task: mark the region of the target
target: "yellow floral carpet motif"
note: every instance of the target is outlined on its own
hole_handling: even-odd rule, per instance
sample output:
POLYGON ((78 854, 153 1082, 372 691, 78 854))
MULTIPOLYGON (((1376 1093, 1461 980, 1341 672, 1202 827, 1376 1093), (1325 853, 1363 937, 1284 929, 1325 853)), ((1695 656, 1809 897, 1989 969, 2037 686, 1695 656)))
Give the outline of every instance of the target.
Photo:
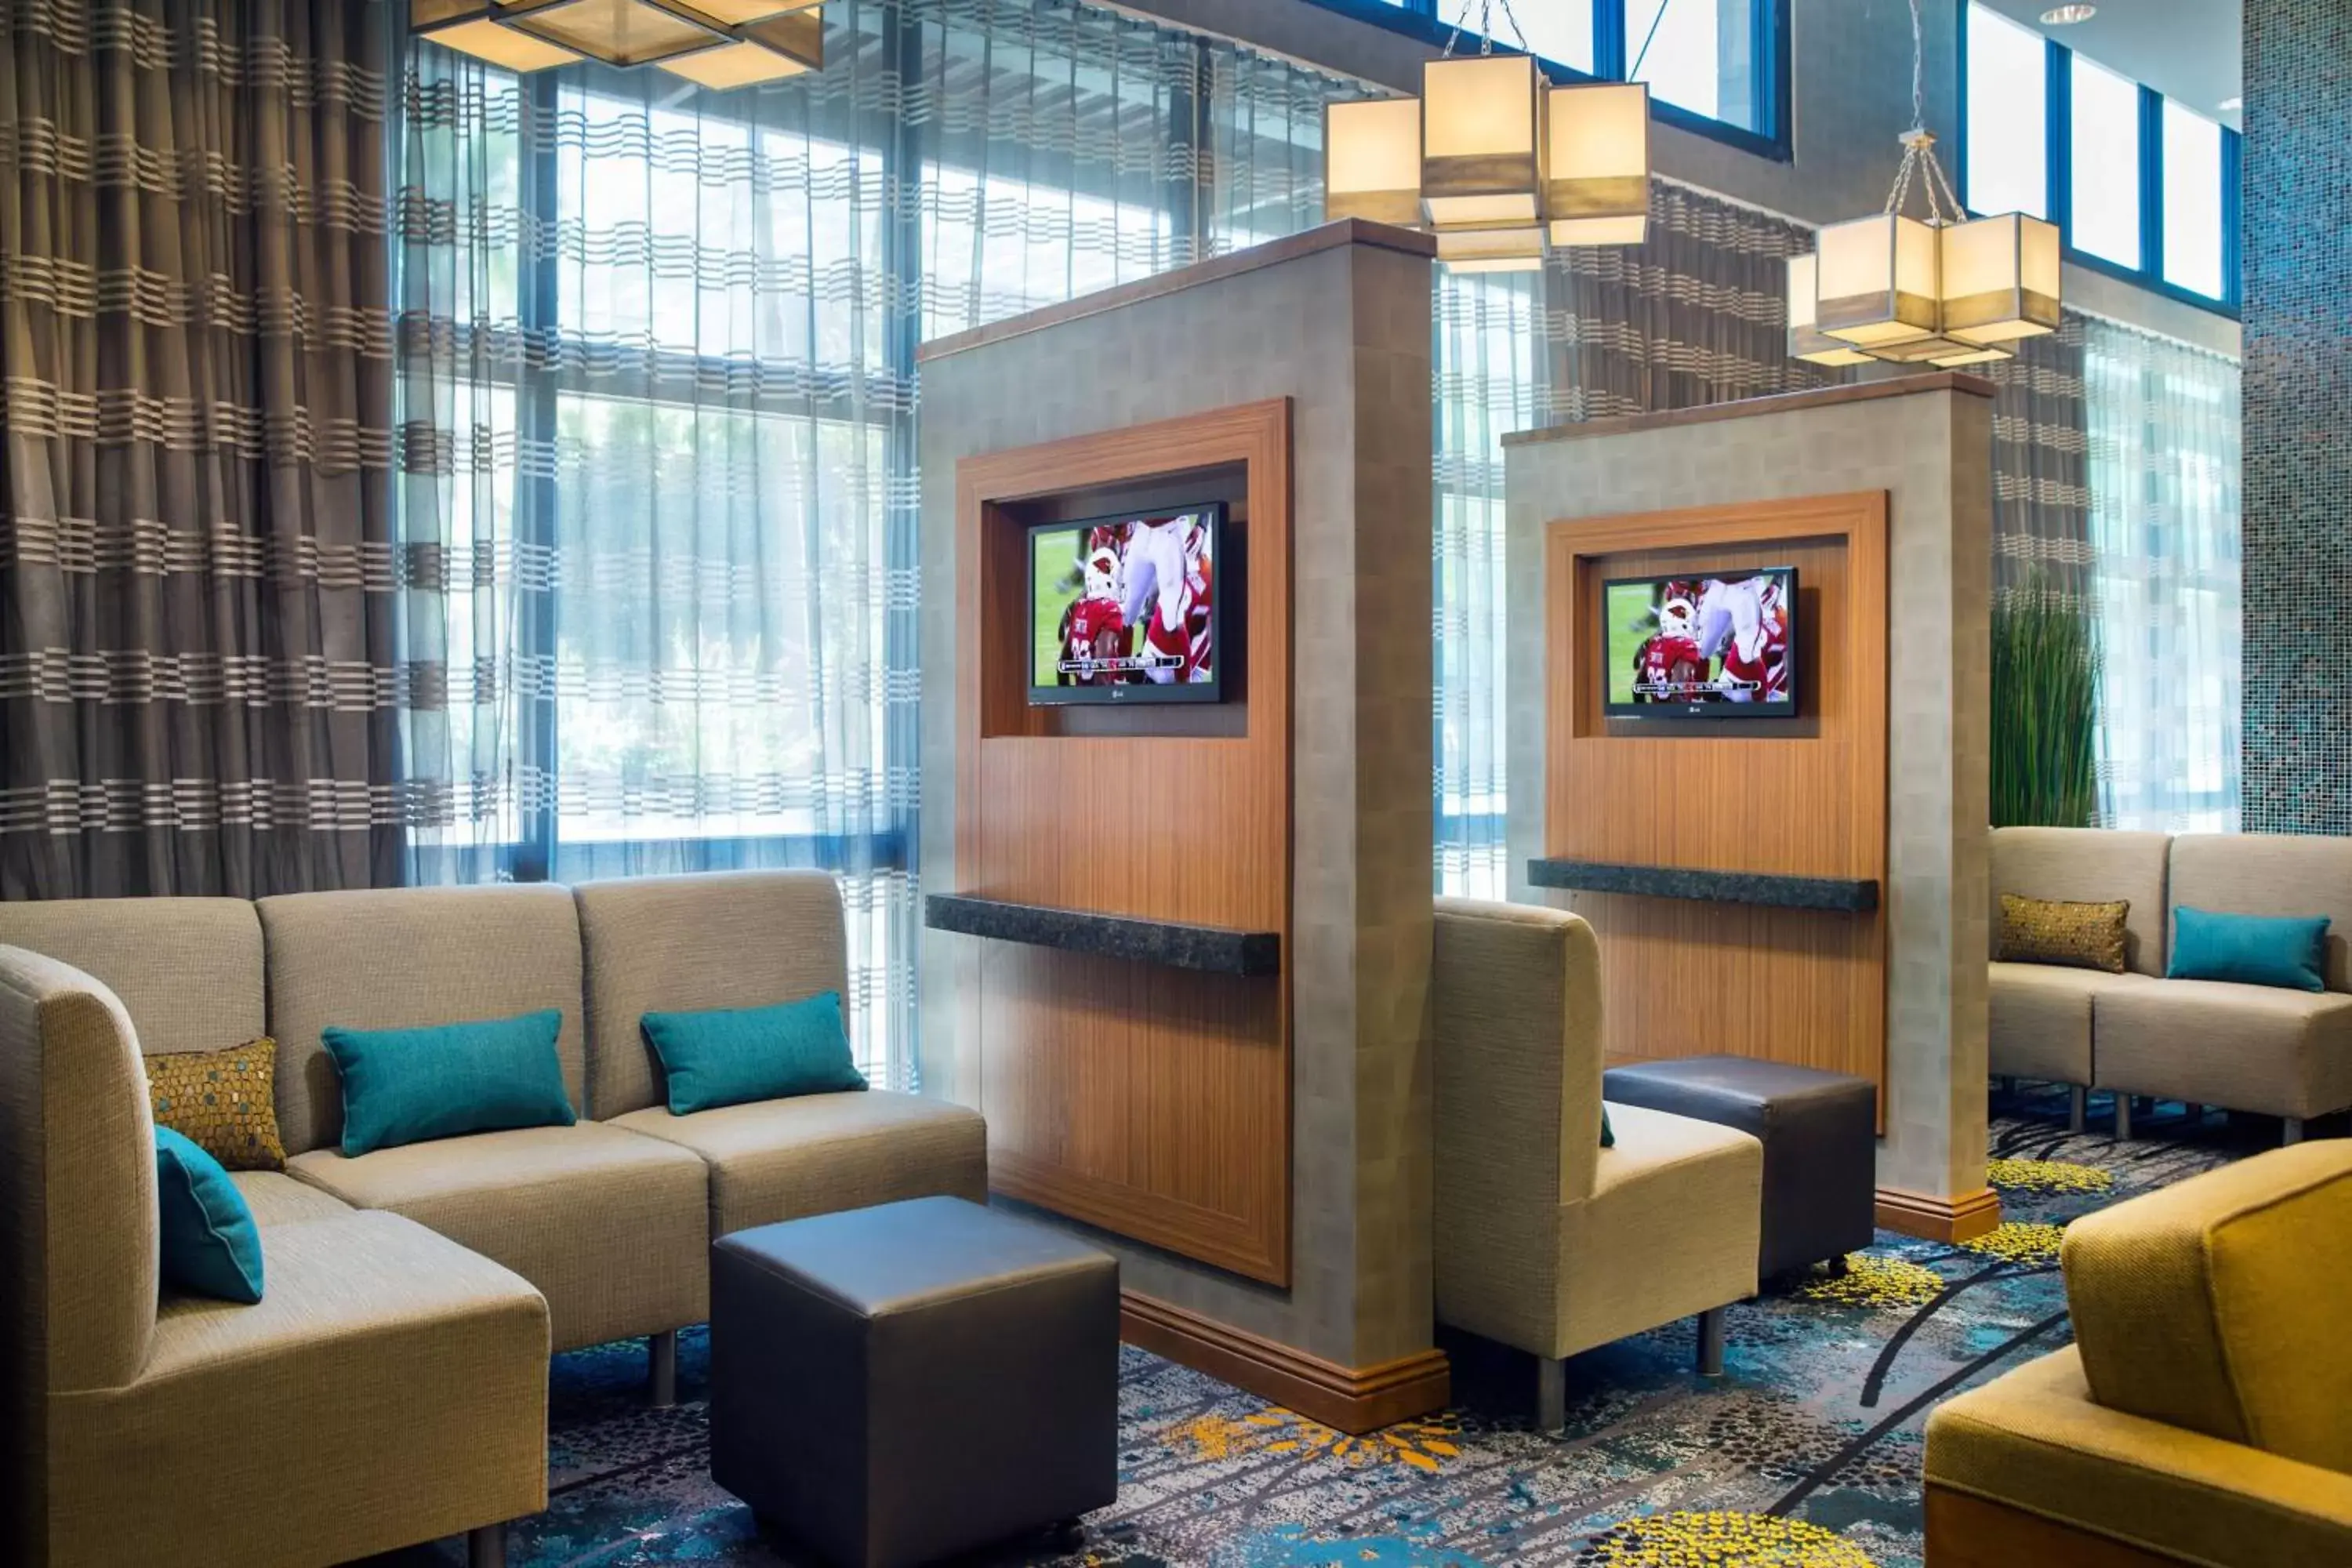
POLYGON ((1969 1251, 2019 1264, 2039 1264, 2057 1261, 2063 1242, 2063 1227, 2060 1225, 2033 1222, 2005 1222, 1988 1234, 1958 1244, 1969 1251))
POLYGON ((1847 1272, 1842 1276, 1820 1276, 1808 1280, 1798 1292, 1805 1300, 1821 1303, 1881 1309, 1923 1306, 1945 1288, 1946 1279, 1934 1269, 1906 1259, 1858 1253, 1847 1255, 1847 1272))
POLYGON ((1765 1514, 1710 1511, 1669 1513, 1622 1522, 1601 1533, 1577 1555, 1577 1563, 1593 1568, 1877 1568, 1871 1557, 1841 1535, 1811 1522, 1765 1514))
POLYGON ((1303 1464, 1329 1458, 1351 1466, 1402 1464, 1432 1472, 1460 1454, 1460 1426, 1448 1417, 1405 1423, 1366 1436, 1353 1436, 1282 1407, 1270 1407, 1238 1418, 1212 1413, 1178 1425, 1163 1434, 1162 1441, 1199 1460, 1211 1461, 1253 1454, 1292 1454, 1303 1464))
POLYGON ((1988 1162, 1988 1182, 1990 1186, 2004 1190, 2055 1194, 2099 1194, 2110 1191, 2116 1183, 2112 1173, 2096 1166, 2074 1162, 2021 1158, 1996 1158, 1988 1162))

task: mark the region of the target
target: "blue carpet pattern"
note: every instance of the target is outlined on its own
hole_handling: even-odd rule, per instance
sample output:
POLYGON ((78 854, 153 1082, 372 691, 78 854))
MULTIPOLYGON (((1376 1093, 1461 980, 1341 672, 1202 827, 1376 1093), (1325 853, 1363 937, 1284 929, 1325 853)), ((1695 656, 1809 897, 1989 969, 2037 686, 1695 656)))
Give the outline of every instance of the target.
MULTIPOLYGON (((2192 1128, 2178 1104, 2141 1113, 2133 1142, 2064 1133, 2063 1094, 2033 1093, 1997 1102, 1993 1140, 2005 1226, 1971 1247, 1881 1236, 1843 1280, 1829 1277, 1731 1309, 1727 1376, 1712 1384, 1695 1375, 1688 1322, 1594 1352, 1570 1363, 1570 1421, 1560 1436, 1531 1431, 1532 1363, 1482 1342, 1450 1342, 1461 1408, 1366 1438, 1349 1437, 1138 1350, 1123 1351, 1121 1491, 1118 1505, 1092 1517, 1082 1552, 1014 1542, 975 1562, 1135 1568, 1192 1563, 1224 1568, 1484 1568, 1493 1566, 1917 1568, 1922 1560, 1919 1480, 1924 1418, 1937 1401, 2068 1341, 2054 1248, 2060 1227, 2084 1212, 2211 1167, 2275 1140, 2275 1129, 2209 1116, 2192 1128)), ((510 1532, 515 1568, 712 1563, 774 1568, 795 1560, 761 1538, 747 1510, 709 1479, 703 1387, 708 1347, 698 1330, 681 1337, 681 1405, 665 1412, 644 1407, 642 1342, 560 1356, 552 1373, 551 1507, 510 1532)), ((463 1560, 454 1541, 384 1562, 440 1563, 463 1560)))

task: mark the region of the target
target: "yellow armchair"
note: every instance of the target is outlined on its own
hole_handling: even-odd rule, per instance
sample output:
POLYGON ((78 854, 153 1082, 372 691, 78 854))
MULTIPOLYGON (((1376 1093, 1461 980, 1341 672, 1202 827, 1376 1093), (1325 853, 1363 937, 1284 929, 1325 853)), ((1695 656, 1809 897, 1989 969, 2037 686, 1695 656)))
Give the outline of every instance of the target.
POLYGON ((2069 1227, 2062 1260, 2077 1342, 1948 1403, 1928 1422, 1926 1464, 1928 1568, 2130 1568, 2186 1563, 2221 1568, 2289 1568, 2352 1562, 2352 1276, 2342 1262, 2352 1244, 2352 1141, 2280 1149, 2083 1218, 2069 1227))

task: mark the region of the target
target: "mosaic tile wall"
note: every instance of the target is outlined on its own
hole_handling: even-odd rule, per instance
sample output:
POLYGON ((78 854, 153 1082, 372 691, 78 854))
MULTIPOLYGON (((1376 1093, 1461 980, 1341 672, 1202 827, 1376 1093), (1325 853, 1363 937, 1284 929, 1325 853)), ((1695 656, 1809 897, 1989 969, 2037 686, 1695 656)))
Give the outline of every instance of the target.
POLYGON ((2244 0, 2245 105, 2243 248, 2244 621, 2243 825, 2246 830, 2352 833, 2352 722, 2345 699, 2346 674, 2352 669, 2352 622, 2321 610, 2352 574, 2352 165, 2342 137, 2352 120, 2352 7, 2343 0, 2244 0))

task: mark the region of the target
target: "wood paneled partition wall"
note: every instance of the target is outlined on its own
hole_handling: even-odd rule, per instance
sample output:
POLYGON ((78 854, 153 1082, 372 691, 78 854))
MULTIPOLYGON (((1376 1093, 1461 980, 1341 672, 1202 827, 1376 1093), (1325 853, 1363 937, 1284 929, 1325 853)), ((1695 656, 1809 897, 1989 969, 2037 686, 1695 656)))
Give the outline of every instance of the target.
POLYGON ((975 987, 959 1000, 963 1037, 981 1042, 980 1107, 988 1120, 992 1185, 1007 1194, 1275 1286, 1289 1282, 1291 1108, 1288 934, 1291 899, 1290 405, 1281 398, 961 459, 957 468, 958 557, 978 564, 958 603, 955 846, 961 893, 979 899, 1277 935, 1277 973, 1221 973, 992 940, 975 987), (1228 505, 1219 584, 1240 590, 1240 617, 1226 599, 1227 700, 1213 707, 1031 707, 1026 697, 1031 598, 1025 541, 1029 525, 1214 500, 1228 505))
POLYGON ((1883 491, 1555 522, 1546 530, 1546 598, 1554 618, 1548 642, 1545 856, 1587 868, 1659 868, 1742 874, 1758 902, 1581 890, 1573 902, 1601 933, 1608 1055, 1614 1061, 1727 1052, 1864 1076, 1885 1090, 1885 914, 1876 895, 1885 878, 1888 744, 1887 504, 1883 491), (1601 625, 1602 581, 1785 565, 1797 568, 1797 717, 1782 720, 1629 720, 1606 716, 1601 625), (1792 907, 1803 880, 1853 889, 1853 908, 1792 907))

